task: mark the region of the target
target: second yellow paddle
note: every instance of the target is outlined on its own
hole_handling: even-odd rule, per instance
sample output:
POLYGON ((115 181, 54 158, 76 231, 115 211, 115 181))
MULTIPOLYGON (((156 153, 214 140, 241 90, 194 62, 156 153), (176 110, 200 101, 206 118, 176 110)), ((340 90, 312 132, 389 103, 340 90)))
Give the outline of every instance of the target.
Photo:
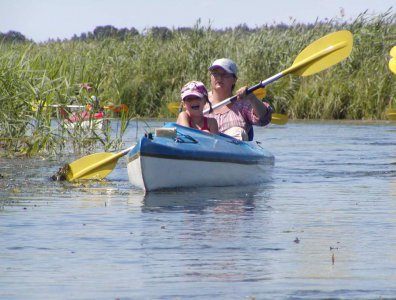
POLYGON ((393 47, 390 52, 391 58, 388 65, 390 70, 395 74, 396 74, 396 46, 393 46, 393 47))
MULTIPOLYGON (((279 125, 285 125, 288 121, 288 116, 283 114, 276 113, 272 113, 271 123, 279 125)), ((261 100, 266 96, 267 92, 268 91, 264 88, 260 88, 253 91, 253 92, 257 98, 261 100)))
POLYGON ((394 120, 392 121, 396 120, 396 109, 392 108, 389 108, 385 110, 385 114, 389 120, 394 120))
POLYGON ((283 125, 287 124, 288 120, 288 116, 283 114, 273 113, 272 112, 272 116, 271 123, 279 125, 283 125))

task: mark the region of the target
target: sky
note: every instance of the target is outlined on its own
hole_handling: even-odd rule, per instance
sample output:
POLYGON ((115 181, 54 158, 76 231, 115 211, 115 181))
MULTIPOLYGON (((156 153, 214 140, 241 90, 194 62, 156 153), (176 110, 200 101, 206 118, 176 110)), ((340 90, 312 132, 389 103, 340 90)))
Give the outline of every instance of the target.
POLYGON ((340 18, 345 21, 350 21, 354 19, 361 13, 367 10, 368 16, 381 14, 385 12, 392 7, 392 13, 396 12, 396 0, 247 0, 0 0, 0 32, 5 33, 12 30, 22 33, 26 38, 39 42, 43 42, 51 38, 70 39, 75 33, 78 37, 81 33, 91 32, 98 26, 112 25, 117 28, 134 28, 141 32, 150 27, 168 27, 169 29, 181 27, 193 27, 200 18, 202 26, 218 29, 246 24, 251 28, 280 23, 291 24, 293 20, 302 23, 314 23, 317 19, 323 21, 327 19, 340 18))

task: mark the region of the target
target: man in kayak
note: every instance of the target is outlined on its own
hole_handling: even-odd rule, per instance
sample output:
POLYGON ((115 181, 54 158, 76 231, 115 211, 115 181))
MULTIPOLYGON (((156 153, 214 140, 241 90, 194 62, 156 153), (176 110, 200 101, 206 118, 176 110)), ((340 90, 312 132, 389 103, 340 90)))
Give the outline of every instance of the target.
POLYGON ((177 120, 177 124, 189 127, 216 134, 218 133, 218 127, 217 122, 214 118, 206 117, 202 114, 206 103, 209 103, 207 90, 203 83, 198 81, 189 81, 181 90, 181 106, 185 109, 179 115, 177 120))
MULTIPOLYGON (((265 126, 271 122, 272 109, 269 104, 260 100, 252 93, 247 96, 246 91, 247 87, 241 87, 236 93, 238 96, 237 100, 226 105, 219 107, 209 115, 217 120, 219 131, 226 134, 241 140, 252 140, 252 136, 253 130, 252 125, 265 126)), ((214 61, 209 68, 211 86, 212 90, 209 94, 209 99, 212 105, 219 103, 224 100, 233 96, 233 92, 237 79, 237 66, 233 60, 226 58, 222 58, 214 61)))

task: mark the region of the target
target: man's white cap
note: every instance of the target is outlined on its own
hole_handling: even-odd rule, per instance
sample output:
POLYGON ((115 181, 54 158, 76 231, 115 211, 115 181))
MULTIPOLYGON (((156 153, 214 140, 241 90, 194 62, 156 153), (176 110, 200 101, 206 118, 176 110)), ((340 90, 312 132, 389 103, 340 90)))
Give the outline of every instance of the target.
POLYGON ((228 73, 237 76, 237 67, 234 61, 230 59, 226 58, 223 58, 215 60, 209 68, 210 71, 216 67, 219 67, 223 69, 228 73))

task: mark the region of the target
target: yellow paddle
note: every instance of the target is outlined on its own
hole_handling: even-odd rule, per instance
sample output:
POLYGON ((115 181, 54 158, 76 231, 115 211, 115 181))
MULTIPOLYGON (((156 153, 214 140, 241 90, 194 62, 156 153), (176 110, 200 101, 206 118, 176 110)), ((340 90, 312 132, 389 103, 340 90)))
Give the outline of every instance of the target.
POLYGON ((396 120, 396 109, 390 108, 389 108, 385 110, 385 114, 389 120, 396 120))
POLYGON ((396 46, 393 46, 393 47, 390 52, 391 58, 389 62, 389 66, 388 64, 390 70, 395 74, 396 74, 396 46))
MULTIPOLYGON (((289 74, 304 76, 308 76, 324 70, 346 58, 349 56, 352 50, 353 42, 353 38, 352 33, 346 30, 339 31, 329 34, 317 40, 305 48, 297 57, 294 61, 292 66, 281 72, 247 89, 246 93, 250 93, 257 89, 265 86, 289 74)), ((236 100, 238 96, 234 96, 220 102, 212 106, 213 110, 236 100)), ((206 109, 203 113, 207 113, 210 109, 206 109)))
POLYGON ((129 109, 127 105, 126 104, 122 104, 116 105, 110 104, 112 105, 103 106, 104 109, 106 109, 110 110, 114 112, 128 112, 129 109))
POLYGON ((263 87, 261 88, 259 88, 254 91, 253 90, 253 94, 259 99, 262 100, 267 94, 267 90, 263 87))
MULTIPOLYGON (((351 32, 343 30, 333 33, 319 39, 304 49, 296 58, 292 66, 285 70, 254 86, 247 89, 247 94, 265 86, 270 83, 277 80, 290 73, 297 75, 306 76, 316 73, 329 67, 348 57, 352 49, 353 40, 351 32)), ((94 178, 99 179, 105 177, 111 172, 119 158, 127 154, 133 147, 131 147, 116 154, 108 153, 102 153, 92 154, 81 158, 70 164, 66 176, 67 180, 71 181, 82 178, 86 179, 90 179, 94 178)), ((213 110, 232 101, 236 100, 237 96, 233 96, 213 106, 213 110)), ((209 109, 203 112, 205 113, 209 112, 209 109)))
POLYGON ((73 162, 68 165, 68 169, 66 175, 66 179, 69 181, 73 181, 77 179, 101 179, 105 177, 112 172, 119 158, 127 154, 134 146, 129 147, 117 153, 109 153, 105 152, 101 153, 97 153, 85 156, 73 162))
MULTIPOLYGON (((393 46, 390 52, 391 60, 390 58, 389 64, 389 68, 392 72, 396 74, 396 46, 393 46)), ((389 120, 396 120, 396 109, 390 108, 389 108, 385 110, 385 114, 389 120)))
POLYGON ((389 64, 389 66, 388 64, 390 70, 395 74, 396 74, 396 57, 394 57, 390 59, 389 64))
POLYGON ((394 58, 396 57, 396 46, 393 46, 390 52, 390 56, 394 58))
MULTIPOLYGON (((285 125, 288 121, 288 116, 283 114, 276 113, 272 113, 271 123, 279 125, 285 125)), ((267 90, 266 89, 262 87, 255 90, 253 92, 257 98, 261 100, 266 96, 267 92, 267 90)))
POLYGON ((271 123, 279 125, 283 125, 287 124, 288 120, 288 116, 283 114, 273 113, 272 114, 271 123))
POLYGON ((171 112, 175 114, 179 111, 180 102, 170 102, 168 103, 167 104, 167 109, 171 112))

